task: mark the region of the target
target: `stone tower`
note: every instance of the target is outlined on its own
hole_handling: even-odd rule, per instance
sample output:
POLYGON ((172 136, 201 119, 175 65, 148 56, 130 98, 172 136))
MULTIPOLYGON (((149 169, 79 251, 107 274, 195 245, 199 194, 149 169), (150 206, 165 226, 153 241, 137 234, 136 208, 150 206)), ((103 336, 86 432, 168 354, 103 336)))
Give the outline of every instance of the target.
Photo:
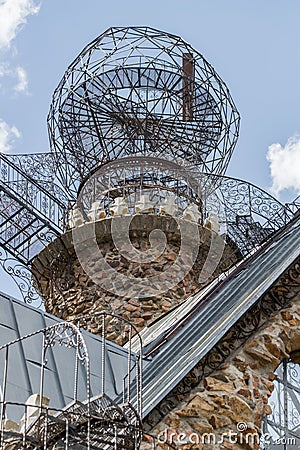
MULTIPOLYGON (((6 268, 14 277, 23 276, 22 290, 26 291, 25 302, 32 301, 31 281, 44 302, 46 312, 39 322, 56 321, 50 327, 35 329, 36 317, 31 310, 32 326, 21 339, 22 313, 2 312, 5 336, 12 331, 19 337, 0 347, 4 368, 1 391, 0 439, 11 449, 13 438, 20 446, 29 441, 36 448, 72 448, 83 440, 83 448, 139 448, 143 429, 145 436, 144 448, 173 445, 210 450, 258 448, 263 418, 271 412, 268 401, 272 391, 276 367, 284 359, 285 386, 288 390, 287 363, 299 361, 299 248, 300 244, 299 215, 251 183, 227 177, 225 173, 238 137, 239 115, 227 87, 203 56, 179 37, 147 27, 118 27, 109 29, 84 48, 68 68, 54 93, 48 118, 51 152, 38 155, 0 155, 0 206, 2 261, 5 268, 12 254, 18 265, 6 268), (57 360, 45 356, 58 343, 72 350, 75 363, 73 393, 59 382, 68 367, 59 350, 57 360), (53 386, 60 385, 61 397, 55 414, 44 398, 44 374, 51 378, 47 389, 54 399, 57 393, 53 386), (18 386, 22 401, 16 404, 14 386, 7 375, 14 376, 20 355, 25 375, 18 386), (5 420, 6 388, 14 406, 25 411, 22 419, 16 412, 17 422, 5 420), (42 350, 41 361, 29 341, 34 335, 42 350), (28 405, 24 392, 34 394, 35 405, 28 405), (201 437, 206 434, 217 442, 202 445, 201 437), (237 431, 239 442, 231 443, 228 433, 237 431), (40 387, 33 389, 37 384, 36 367, 41 369, 40 387), (72 439, 68 445, 70 419, 72 423, 72 439), (28 408, 32 408, 30 422, 26 427, 28 408), (254 440, 250 445, 245 435, 248 431, 254 440), (80 377, 78 368, 82 362, 85 367, 80 377), (6 355, 16 349, 10 360, 6 355), (81 383, 81 397, 77 395, 81 383)), ((286 412, 285 425, 277 425, 277 432, 288 431, 286 412)), ((285 412, 290 403, 284 390, 285 412)), ((268 419, 265 426, 276 423, 268 419)))
MULTIPOLYGON (((66 218, 66 231, 40 252, 33 262, 32 270, 45 303, 46 310, 64 319, 73 320, 82 315, 103 310, 116 313, 129 320, 140 330, 187 299, 238 260, 242 252, 226 232, 226 214, 223 201, 215 192, 219 184, 218 178, 225 170, 237 138, 239 116, 224 84, 203 57, 178 37, 149 28, 114 28, 107 31, 87 47, 70 66, 54 94, 48 120, 52 147, 57 163, 57 175, 65 189, 76 199, 69 207, 66 218)), ((113 327, 110 337, 122 343, 121 331, 113 327)), ((97 323, 89 323, 88 329, 97 333, 97 323)))

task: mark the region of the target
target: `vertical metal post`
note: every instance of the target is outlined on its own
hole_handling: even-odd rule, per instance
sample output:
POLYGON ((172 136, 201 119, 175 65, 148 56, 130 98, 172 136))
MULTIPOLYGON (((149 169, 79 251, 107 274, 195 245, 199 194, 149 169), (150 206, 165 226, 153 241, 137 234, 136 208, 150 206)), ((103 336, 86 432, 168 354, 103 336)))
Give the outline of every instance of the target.
POLYGON ((129 339, 128 358, 128 372, 127 397, 127 401, 129 404, 130 400, 130 393, 131 375, 130 371, 131 369, 131 348, 132 342, 131 344, 132 334, 132 328, 130 324, 129 331, 129 339))
POLYGON ((142 341, 140 346, 139 361, 139 373, 140 371, 139 378, 139 399, 140 409, 139 413, 140 417, 142 416, 142 412, 143 406, 142 397, 143 377, 143 357, 142 350, 143 352, 142 341))
POLYGON ((141 167, 140 172, 140 197, 143 193, 143 189, 144 175, 143 167, 141 167))
POLYGON ((41 370, 40 383, 40 391, 39 389, 40 399, 39 405, 40 411, 40 415, 42 412, 43 397, 44 389, 44 375, 45 361, 46 345, 46 341, 45 332, 43 333, 42 352, 41 370))
POLYGON ((79 341, 78 336, 77 334, 76 341, 76 354, 75 359, 74 378, 74 401, 77 401, 78 391, 78 369, 79 351, 79 341))
POLYGON ((283 376, 284 396, 284 435, 283 446, 284 450, 287 450, 288 432, 288 391, 287 382, 288 384, 287 375, 287 367, 288 361, 286 358, 283 362, 283 376))
POLYGON ((97 178, 95 175, 94 179, 93 188, 93 202, 97 201, 96 200, 96 188, 97 178))
POLYGON ((105 350, 106 352, 105 343, 105 314, 103 314, 102 317, 102 340, 101 359, 101 394, 103 397, 105 390, 105 350))
POLYGON ((140 397, 139 380, 139 375, 140 377, 139 370, 139 357, 135 362, 135 367, 136 389, 137 407, 137 411, 140 416, 141 409, 140 406, 140 397))
POLYGON ((0 442, 1 444, 1 448, 3 448, 4 432, 4 428, 5 408, 6 395, 7 379, 8 365, 9 349, 8 344, 5 349, 5 360, 4 364, 3 381, 2 395, 1 412, 0 422, 1 438, 0 442))
POLYGON ((190 53, 183 53, 182 58, 182 73, 183 71, 182 80, 182 93, 183 97, 182 120, 185 122, 193 120, 193 108, 194 86, 194 64, 193 55, 190 53))
POLYGON ((27 421, 27 417, 28 413, 27 409, 28 407, 29 406, 25 405, 24 418, 24 423, 25 425, 23 431, 23 437, 22 441, 23 443, 23 447, 26 448, 26 442, 27 426, 26 428, 27 421))
MULTIPOLYGON (((48 445, 47 444, 48 425, 48 407, 45 412, 44 427, 44 440, 43 438, 44 444, 44 450, 47 450, 48 445)), ((39 419, 39 424, 41 420, 41 416, 39 419)))
POLYGON ((91 392, 90 387, 90 362, 88 357, 86 360, 87 384, 87 400, 88 398, 87 407, 88 420, 87 439, 87 448, 88 450, 90 449, 91 441, 91 422, 90 403, 91 392))
POLYGON ((65 435, 65 450, 68 450, 69 446, 69 421, 68 416, 65 421, 66 426, 65 435))

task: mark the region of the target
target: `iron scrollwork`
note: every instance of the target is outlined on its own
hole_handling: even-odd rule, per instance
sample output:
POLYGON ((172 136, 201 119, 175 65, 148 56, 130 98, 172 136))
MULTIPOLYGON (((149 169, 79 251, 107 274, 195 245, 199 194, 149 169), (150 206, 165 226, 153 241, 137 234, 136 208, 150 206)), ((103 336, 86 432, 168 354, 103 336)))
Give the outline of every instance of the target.
POLYGON ((52 347, 57 344, 69 348, 74 348, 78 350, 77 356, 80 361, 85 364, 88 360, 88 353, 86 345, 82 336, 78 328, 72 323, 62 322, 45 330, 45 349, 48 347, 52 347))
POLYGON ((3 270, 9 275, 10 275, 18 287, 24 302, 38 307, 42 306, 42 300, 39 295, 35 287, 37 285, 34 276, 31 272, 29 268, 9 255, 3 248, 0 248, 0 261, 2 264, 3 270))

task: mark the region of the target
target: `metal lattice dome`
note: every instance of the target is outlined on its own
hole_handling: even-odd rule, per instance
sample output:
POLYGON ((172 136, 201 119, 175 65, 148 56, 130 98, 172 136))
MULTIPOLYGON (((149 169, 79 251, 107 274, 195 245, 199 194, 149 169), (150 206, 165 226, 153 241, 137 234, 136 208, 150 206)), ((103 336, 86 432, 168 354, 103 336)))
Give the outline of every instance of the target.
POLYGON ((51 147, 55 155, 60 179, 63 185, 72 192, 77 191, 78 186, 91 172, 104 163, 127 156, 151 156, 174 160, 180 159, 198 166, 201 171, 216 174, 224 174, 238 136, 239 116, 226 86, 204 57, 179 37, 147 27, 120 28, 109 28, 85 48, 69 67, 54 93, 48 119, 51 147))

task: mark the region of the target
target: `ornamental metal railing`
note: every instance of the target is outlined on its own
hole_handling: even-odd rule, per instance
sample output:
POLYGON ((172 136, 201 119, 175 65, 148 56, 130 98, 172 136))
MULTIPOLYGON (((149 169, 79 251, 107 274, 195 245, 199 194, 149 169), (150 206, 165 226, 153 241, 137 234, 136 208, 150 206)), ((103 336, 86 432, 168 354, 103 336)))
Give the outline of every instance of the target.
MULTIPOLYGON (((130 449, 134 450, 139 448, 142 435, 141 415, 142 405, 142 354, 141 341, 139 352, 131 352, 131 338, 138 333, 132 324, 121 318, 103 313, 94 314, 101 326, 100 341, 90 354, 83 334, 78 326, 69 322, 61 322, 5 344, 0 347, 1 366, 3 371, 0 376, 1 386, 0 417, 0 449, 14 450, 26 448, 34 450, 59 449, 130 449), (107 329, 111 321, 121 321, 127 330, 127 350, 106 341, 107 329), (59 372, 63 367, 65 372, 60 374, 68 380, 67 386, 62 394, 63 404, 57 400, 57 386, 59 382, 59 372), (117 379, 123 378, 122 387, 114 397, 110 394, 117 379), (98 359, 99 370, 95 381, 95 370, 91 372, 91 367, 98 359), (116 372, 112 373, 112 361, 116 372), (120 365, 114 360, 120 358, 120 365)), ((92 317, 85 316, 84 320, 91 320, 92 317)))
MULTIPOLYGON (((0 153, 0 243, 3 248, 21 262, 25 264, 29 263, 44 246, 63 231, 64 227, 64 220, 67 203, 61 190, 49 179, 40 179, 38 182, 32 175, 33 166, 30 173, 26 173, 25 169, 28 165, 28 156, 10 157, 0 153), (23 163, 24 158, 24 167, 22 167, 23 163)), ((42 157, 39 157, 40 163, 42 164, 42 157)), ((43 172, 41 168, 39 172, 43 172)))
POLYGON ((269 400, 269 404, 273 412, 264 419, 262 429, 261 450, 287 450, 298 449, 300 444, 300 365, 293 362, 291 360, 285 359, 275 372, 277 376, 274 382, 274 390, 269 400))

